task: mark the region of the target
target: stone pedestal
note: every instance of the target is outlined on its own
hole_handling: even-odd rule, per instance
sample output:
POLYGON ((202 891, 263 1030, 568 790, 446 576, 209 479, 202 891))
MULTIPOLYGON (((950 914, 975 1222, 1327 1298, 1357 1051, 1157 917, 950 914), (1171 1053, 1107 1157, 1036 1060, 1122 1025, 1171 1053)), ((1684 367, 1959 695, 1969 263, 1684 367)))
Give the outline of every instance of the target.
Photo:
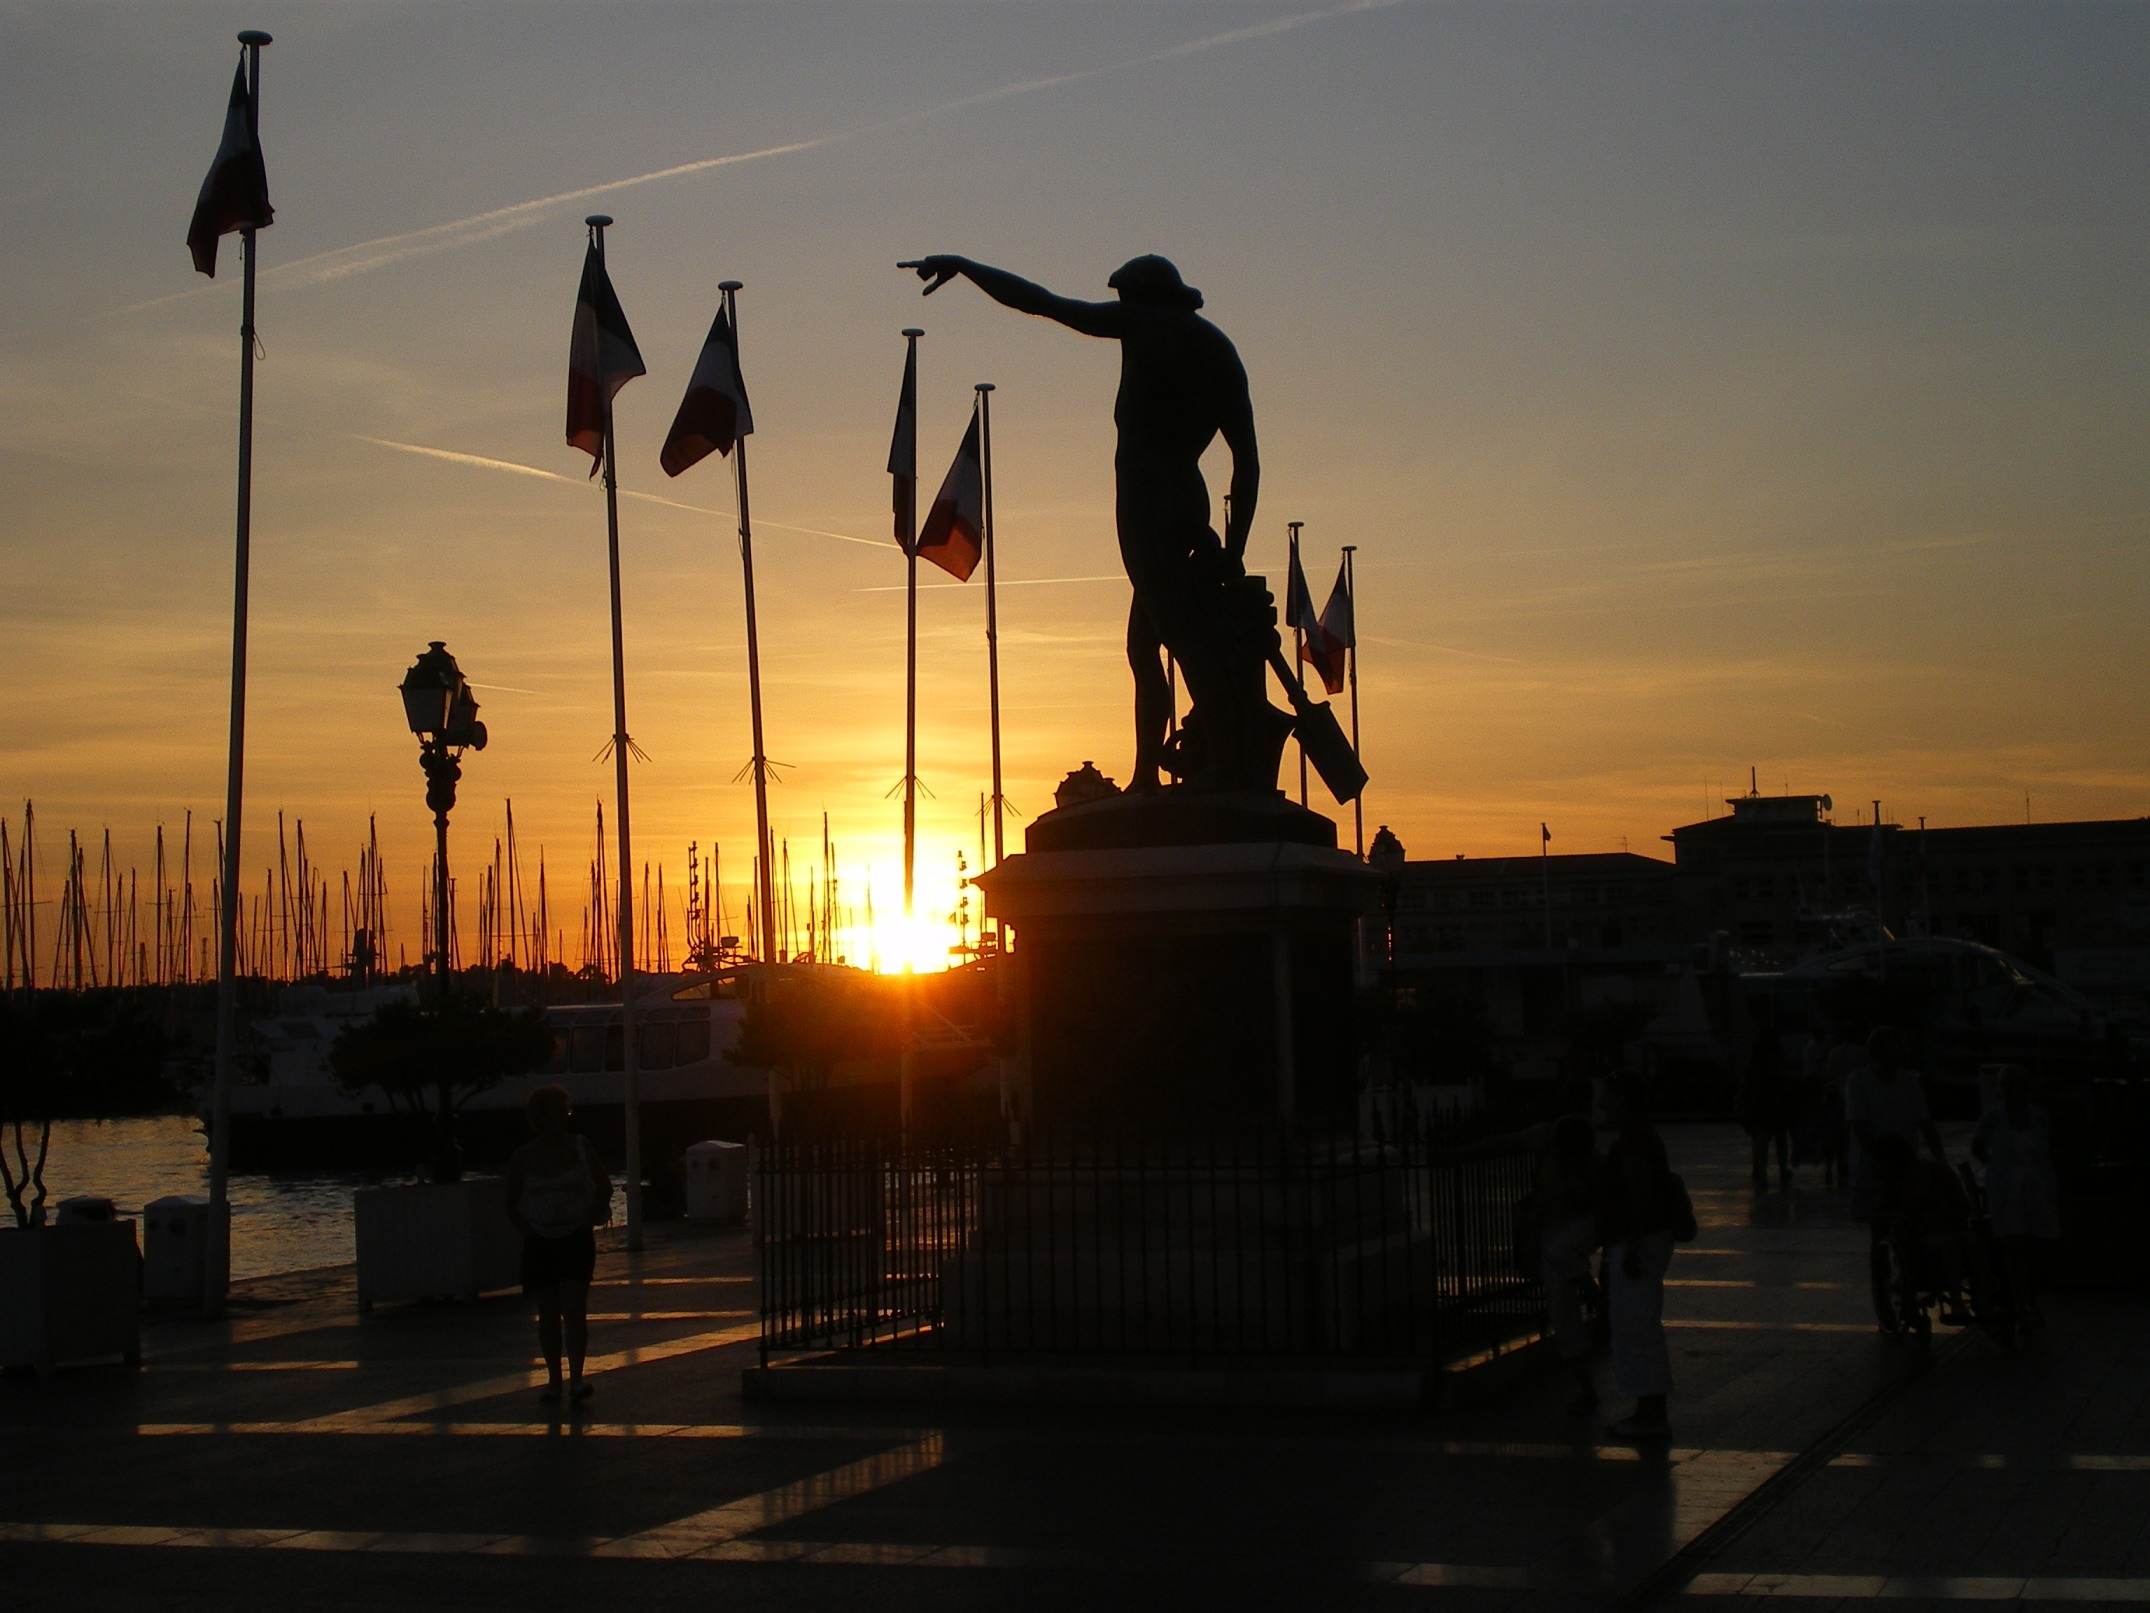
POLYGON ((978 879, 989 912, 1014 931, 1013 974, 1020 1043, 1013 1084, 1023 1117, 1047 1129, 1110 1133, 1220 1131, 1295 1121, 1319 1126, 1349 1122, 1359 1069, 1354 998, 1355 938, 1360 918, 1378 908, 1380 876, 1336 847, 1334 823, 1286 801, 1283 795, 1193 795, 1176 789, 1143 796, 1113 795, 1044 813, 1028 830, 1025 850, 978 879))
POLYGON ((8 1228, 0 1232, 0 1367, 52 1371, 60 1365, 102 1357, 119 1357, 132 1366, 140 1362, 140 1259, 133 1220, 57 1224, 34 1229, 8 1228))
POLYGON ((475 1300, 484 1292, 511 1287, 519 1280, 521 1239, 506 1216, 505 1180, 497 1177, 475 1177, 449 1184, 418 1184, 360 1189, 353 1195, 359 1311, 369 1313, 376 1302, 445 1299, 475 1300))

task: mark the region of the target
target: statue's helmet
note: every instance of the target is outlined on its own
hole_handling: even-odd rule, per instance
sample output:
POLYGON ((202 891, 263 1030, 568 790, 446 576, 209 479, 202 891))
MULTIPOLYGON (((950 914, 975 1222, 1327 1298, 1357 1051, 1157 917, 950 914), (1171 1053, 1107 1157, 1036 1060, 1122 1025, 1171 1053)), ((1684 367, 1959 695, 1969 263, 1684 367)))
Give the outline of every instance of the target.
POLYGON ((1192 311, 1202 308, 1204 299, 1200 291, 1185 284, 1176 266, 1166 258, 1152 253, 1129 259, 1108 278, 1108 287, 1120 292, 1123 300, 1149 303, 1192 311))

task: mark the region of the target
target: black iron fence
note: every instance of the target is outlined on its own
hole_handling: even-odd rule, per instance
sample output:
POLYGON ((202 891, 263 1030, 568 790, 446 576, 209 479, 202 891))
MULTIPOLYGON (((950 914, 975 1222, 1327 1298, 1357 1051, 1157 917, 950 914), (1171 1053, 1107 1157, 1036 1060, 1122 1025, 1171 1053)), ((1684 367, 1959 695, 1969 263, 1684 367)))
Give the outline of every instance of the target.
POLYGON ((1025 1146, 903 1145, 879 1139, 778 1144, 759 1153, 754 1184, 764 1363, 772 1354, 862 1348, 956 1352, 987 1361, 998 1355, 1116 1355, 1197 1363, 1216 1358, 1337 1359, 1438 1365, 1531 1333, 1543 1317, 1537 1282, 1514 1268, 1509 1248, 1516 1204, 1530 1189, 1531 1157, 1513 1150, 1473 1156, 1441 1134, 1395 1141, 1228 1138, 1039 1141, 1025 1146))

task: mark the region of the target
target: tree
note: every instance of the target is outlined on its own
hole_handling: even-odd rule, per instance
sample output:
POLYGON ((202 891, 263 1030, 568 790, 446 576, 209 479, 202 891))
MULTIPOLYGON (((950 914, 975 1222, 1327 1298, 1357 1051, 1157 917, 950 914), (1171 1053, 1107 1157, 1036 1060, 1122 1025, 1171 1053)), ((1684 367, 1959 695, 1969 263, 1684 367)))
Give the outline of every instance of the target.
POLYGON ((813 1115, 825 1107, 838 1067, 862 1061, 898 1059, 905 1042, 899 982, 852 970, 814 971, 781 969, 766 971, 749 1000, 736 1044, 725 1055, 732 1064, 775 1071, 790 1099, 805 1099, 804 1110, 813 1115))
POLYGON ((412 1003, 389 1003, 367 1021, 343 1031, 330 1051, 331 1070, 340 1087, 353 1096, 377 1088, 396 1110, 431 1120, 435 1137, 434 1180, 446 1183, 460 1179, 460 1156, 454 1141, 454 1117, 473 1097, 511 1075, 530 1073, 543 1065, 552 1051, 552 1035, 540 1008, 505 1011, 469 998, 451 998, 442 1009, 424 1010, 412 1003))
POLYGON ((110 993, 40 992, 0 1003, 0 1182, 18 1227, 41 1225, 47 1196, 44 1178, 56 1118, 156 1111, 178 1096, 163 1074, 167 1038, 139 1010, 110 993))

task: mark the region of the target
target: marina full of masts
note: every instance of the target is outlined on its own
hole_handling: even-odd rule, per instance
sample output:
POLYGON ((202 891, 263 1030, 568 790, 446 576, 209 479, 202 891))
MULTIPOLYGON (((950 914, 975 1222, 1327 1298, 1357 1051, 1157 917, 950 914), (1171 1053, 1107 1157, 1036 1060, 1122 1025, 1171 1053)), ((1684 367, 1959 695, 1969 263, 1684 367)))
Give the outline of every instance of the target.
MULTIPOLYGON (((221 891, 222 826, 188 811, 177 825, 157 824, 147 865, 115 858, 111 831, 54 830, 39 823, 34 803, 25 801, 19 817, 0 817, 0 988, 85 990, 213 983, 221 891)), ((423 937, 434 934, 429 868, 412 867, 417 898, 397 912, 373 820, 349 864, 333 866, 309 840, 305 823, 278 813, 274 854, 239 893, 238 974, 267 981, 388 978, 431 963, 423 937)), ((551 874, 543 846, 531 857, 517 841, 512 802, 507 802, 504 831, 450 883, 448 936, 450 969, 511 969, 537 978, 617 979, 620 959, 602 802, 596 808, 590 854, 566 882, 551 874)), ((660 974, 755 960, 751 939, 760 932, 750 896, 732 909, 723 893, 720 851, 691 842, 679 864, 643 863, 636 969, 660 974)), ((871 928, 870 895, 864 927, 845 901, 825 820, 818 855, 801 858, 795 875, 788 839, 780 842, 774 885, 779 954, 786 960, 869 963, 867 958, 845 959, 838 936, 871 928)))

